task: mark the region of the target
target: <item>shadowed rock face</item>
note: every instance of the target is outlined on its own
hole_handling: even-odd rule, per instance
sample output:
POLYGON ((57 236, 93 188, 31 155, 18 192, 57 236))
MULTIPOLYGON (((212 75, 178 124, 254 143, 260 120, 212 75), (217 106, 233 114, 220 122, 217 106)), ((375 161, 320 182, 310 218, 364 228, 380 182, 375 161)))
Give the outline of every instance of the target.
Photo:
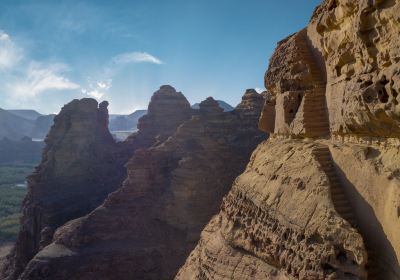
POLYGON ((175 90, 172 86, 164 85, 153 95, 149 104, 147 114, 140 118, 138 126, 139 132, 133 134, 129 137, 128 142, 132 141, 137 142, 147 142, 151 141, 160 143, 170 136, 182 122, 190 118, 192 114, 192 110, 189 103, 182 93, 175 90))
POLYGON ((34 255, 52 241, 54 231, 60 226, 69 221, 87 214, 102 203, 108 194, 117 189, 126 177, 126 170, 125 165, 136 149, 149 147, 172 134, 181 123, 190 118, 191 114, 190 106, 185 97, 170 86, 163 86, 154 95, 150 103, 148 115, 141 118, 139 122, 139 131, 130 137, 127 141, 116 144, 108 130, 108 118, 107 101, 99 104, 93 99, 75 100, 64 106, 59 115, 55 117, 54 124, 45 141, 46 145, 41 163, 33 174, 28 179, 29 191, 23 205, 23 213, 22 226, 13 252, 9 257, 7 263, 3 268, 3 279, 16 279, 34 255))
POLYGON ((83 215, 98 206, 108 193, 115 189, 115 185, 122 181, 125 173, 123 166, 124 162, 118 158, 117 147, 107 129, 108 116, 107 103, 103 102, 99 105, 94 99, 75 100, 64 106, 61 112, 55 119, 55 123, 45 141, 46 145, 41 163, 36 170, 28 179, 29 192, 23 203, 23 217, 21 223, 21 228, 9 267, 9 271, 12 279, 17 277, 32 257, 42 248, 50 243, 55 229, 69 220, 83 215))
POLYGON ((265 77, 265 85, 270 94, 265 104, 259 125, 262 130, 273 134, 268 141, 262 142, 254 152, 244 173, 236 179, 230 192, 224 199, 220 211, 206 226, 197 245, 175 278, 180 280, 197 279, 375 279, 400 280, 400 218, 399 134, 398 95, 399 56, 400 2, 395 0, 377 1, 325 0, 315 11, 307 28, 279 42, 265 77))
MULTIPOLYGON (((200 104, 199 110, 193 112, 192 118, 181 124, 174 134, 161 144, 148 149, 137 150, 127 165, 128 175, 121 188, 107 197, 102 205, 86 216, 69 222, 57 230, 52 244, 43 249, 27 266, 21 279, 42 279, 46 277, 53 279, 172 279, 198 241, 201 230, 211 217, 218 212, 222 197, 227 193, 235 177, 243 171, 252 151, 265 137, 257 129, 257 123, 264 100, 261 95, 252 92, 246 93, 241 104, 233 111, 224 113, 215 100, 209 98, 200 104)), ((166 115, 152 114, 153 106, 149 106, 149 115, 140 128, 154 128, 154 120, 150 125, 149 119, 157 120, 173 113, 167 110, 166 115)), ((171 108, 168 102, 158 95, 153 97, 152 102, 162 99, 166 109, 177 111, 177 107, 171 108)), ((180 114, 185 117, 190 111, 182 110, 180 114)), ((172 92, 172 96, 181 97, 177 94, 172 92)), ((168 125, 163 125, 162 129, 167 129, 168 125)), ((159 139, 166 139, 162 134, 159 139)))

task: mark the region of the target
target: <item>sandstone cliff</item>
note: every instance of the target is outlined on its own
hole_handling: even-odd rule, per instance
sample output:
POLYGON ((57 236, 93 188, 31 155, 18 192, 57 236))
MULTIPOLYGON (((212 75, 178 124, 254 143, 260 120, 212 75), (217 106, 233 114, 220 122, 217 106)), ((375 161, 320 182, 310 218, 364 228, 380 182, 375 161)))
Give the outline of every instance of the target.
POLYGON ((103 102, 99 105, 92 99, 75 100, 65 106, 59 115, 55 117, 54 124, 45 141, 46 145, 41 163, 37 168, 34 174, 28 178, 29 191, 23 205, 23 218, 21 222, 21 229, 14 249, 3 268, 2 279, 16 279, 36 253, 52 242, 54 231, 68 221, 85 215, 101 204, 109 193, 117 189, 122 183, 126 176, 126 170, 125 165, 136 149, 149 147, 172 134, 181 123, 188 119, 191 115, 190 105, 183 95, 170 86, 163 86, 154 94, 149 106, 148 114, 141 118, 138 132, 122 143, 115 143, 108 129, 108 116, 107 103, 103 102))
POLYGON ((259 145, 244 173, 237 178, 230 192, 224 199, 219 213, 211 220, 202 233, 200 241, 177 275, 177 279, 400 279, 400 244, 399 240, 400 224, 399 127, 398 96, 400 61, 399 21, 400 2, 395 0, 377 1, 325 0, 315 11, 307 28, 279 42, 265 77, 265 84, 271 94, 266 101, 259 127, 273 135, 269 140, 259 145))
MULTIPOLYGON (((231 112, 224 112, 211 97, 202 102, 199 110, 193 111, 193 117, 181 125, 172 136, 166 139, 166 135, 159 135, 160 144, 151 148, 138 150, 127 165, 128 175, 121 188, 107 197, 104 203, 88 215, 70 222, 57 230, 53 243, 43 249, 27 266, 21 278, 22 279, 172 279, 197 242, 201 231, 210 218, 217 212, 222 198, 228 191, 235 177, 243 171, 252 150, 266 137, 256 129, 264 98, 253 90, 248 90, 244 96, 241 104, 231 112)), ((176 108, 165 100, 165 112, 169 112, 172 121, 176 108)), ((153 127, 151 117, 146 117, 138 128, 153 127)), ((150 115, 154 106, 149 106, 150 115)), ((154 96, 152 102, 160 97, 154 96)))
POLYGON ((35 173, 28 178, 29 192, 23 203, 23 217, 21 223, 21 228, 11 260, 6 275, 12 279, 17 277, 32 257, 42 248, 50 242, 55 229, 71 219, 85 214, 91 209, 95 208, 105 197, 124 177, 123 162, 115 161, 112 151, 116 149, 115 144, 107 129, 108 114, 106 102, 99 105, 92 99, 75 100, 63 107, 62 111, 55 119, 55 124, 45 140, 46 144, 41 164, 37 167, 35 173))

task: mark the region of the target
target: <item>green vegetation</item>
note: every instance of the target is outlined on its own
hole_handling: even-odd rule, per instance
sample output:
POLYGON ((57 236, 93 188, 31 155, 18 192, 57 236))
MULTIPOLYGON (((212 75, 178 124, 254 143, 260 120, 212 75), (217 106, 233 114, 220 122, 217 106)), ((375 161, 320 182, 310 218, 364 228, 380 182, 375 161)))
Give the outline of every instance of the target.
POLYGON ((21 204, 27 192, 26 188, 16 185, 24 183, 26 177, 33 171, 35 164, 21 164, 17 165, 4 165, 0 166, 0 243, 6 241, 14 241, 19 229, 19 223, 21 204))
POLYGON ((36 164, 20 164, 16 165, 0 165, 0 186, 3 185, 12 185, 24 182, 26 177, 30 174, 31 174, 36 164))

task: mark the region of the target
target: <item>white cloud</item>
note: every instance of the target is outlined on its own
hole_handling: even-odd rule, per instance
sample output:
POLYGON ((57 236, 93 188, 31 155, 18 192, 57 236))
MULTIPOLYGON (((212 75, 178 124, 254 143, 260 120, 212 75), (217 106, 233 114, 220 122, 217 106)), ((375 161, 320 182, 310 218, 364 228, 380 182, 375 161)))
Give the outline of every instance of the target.
POLYGON ((17 45, 13 42, 8 34, 1 30, 0 31, 0 70, 5 70, 10 68, 17 64, 20 60, 22 56, 22 50, 16 46, 17 45))
POLYGON ((4 32, 5 31, 0 30, 0 41, 8 41, 10 39, 9 35, 4 32))
POLYGON ((89 83, 88 89, 85 88, 81 90, 82 93, 96 99, 100 99, 105 95, 106 95, 108 91, 112 86, 112 79, 110 79, 103 81, 99 81, 95 83, 89 83))
POLYGON ((31 62, 26 70, 23 77, 17 79, 12 83, 8 85, 8 89, 15 97, 20 98, 25 98, 34 97, 44 92, 51 90, 71 90, 78 89, 81 87, 79 85, 71 81, 63 75, 66 70, 66 66, 62 64, 58 64, 44 65, 40 63, 35 62, 31 62))
POLYGON ((146 52, 131 52, 118 55, 112 58, 110 62, 106 64, 101 75, 103 78, 95 82, 88 81, 88 85, 86 88, 82 88, 81 91, 84 94, 88 96, 99 100, 105 96, 112 87, 112 79, 116 74, 121 67, 128 64, 142 63, 163 64, 163 62, 159 59, 146 52))
POLYGON ((129 53, 124 53, 116 56, 111 60, 116 64, 122 64, 141 63, 165 64, 161 61, 161 60, 148 53, 144 52, 131 52, 129 53))
POLYGON ((25 101, 30 100, 38 95, 47 91, 58 91, 79 89, 81 87, 69 79, 65 75, 69 68, 65 64, 55 63, 40 63, 29 58, 21 47, 15 42, 11 36, 0 29, 0 70, 3 72, 0 80, 0 90, 6 92, 8 100, 5 101, 14 104, 20 101, 25 101))

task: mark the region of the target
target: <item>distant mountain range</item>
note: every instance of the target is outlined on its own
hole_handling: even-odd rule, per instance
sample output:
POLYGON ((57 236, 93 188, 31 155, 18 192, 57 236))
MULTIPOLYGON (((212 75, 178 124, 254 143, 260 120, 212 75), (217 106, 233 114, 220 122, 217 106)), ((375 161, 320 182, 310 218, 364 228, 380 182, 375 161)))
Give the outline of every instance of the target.
POLYGON ((25 136, 30 136, 34 129, 35 125, 35 121, 28 119, 26 119, 18 115, 12 113, 6 110, 0 109, 0 139, 7 138, 13 140, 19 140, 25 136))
POLYGON ((39 162, 41 158, 42 154, 42 150, 44 147, 44 142, 40 142, 32 141, 29 137, 25 137, 19 140, 0 139, 0 165, 7 164, 35 163, 39 162))
MULTIPOLYGON (((224 101, 220 100, 216 100, 221 108, 226 112, 231 111, 235 108, 233 107, 224 101)), ((191 106, 193 110, 194 109, 199 109, 199 105, 201 104, 197 103, 196 103, 191 106)))
POLYGON ((30 110, 30 109, 25 110, 21 109, 23 110, 6 110, 9 112, 13 114, 14 115, 16 115, 25 119, 31 120, 35 120, 39 117, 43 115, 34 110, 30 110))
POLYGON ((137 126, 139 118, 146 114, 148 110, 136 110, 136 111, 128 115, 120 115, 110 114, 109 121, 109 129, 111 132, 116 131, 133 131, 137 129, 137 126))
MULTIPOLYGON (((24 137, 28 137, 37 140, 43 140, 52 126, 55 115, 54 114, 44 115, 34 110, 27 109, 15 110, 8 110, 0 109, 0 140, 6 138, 10 140, 20 140, 24 137)), ((147 110, 137 110, 129 115, 117 114, 110 114, 109 121, 109 130, 114 135, 124 135, 118 140, 122 140, 126 136, 137 129, 138 120, 147 113, 147 110)), ((220 107, 225 111, 232 111, 234 108, 227 103, 221 100, 217 100, 220 107)), ((192 109, 199 109, 199 102, 192 105, 192 109)))

